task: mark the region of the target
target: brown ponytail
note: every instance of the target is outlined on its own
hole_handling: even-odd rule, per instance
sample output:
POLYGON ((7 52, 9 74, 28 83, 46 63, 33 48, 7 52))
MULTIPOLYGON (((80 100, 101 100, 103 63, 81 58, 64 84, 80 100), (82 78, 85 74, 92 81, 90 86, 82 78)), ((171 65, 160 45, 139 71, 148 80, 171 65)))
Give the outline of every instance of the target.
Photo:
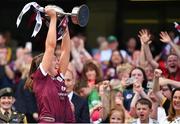
POLYGON ((32 90, 33 88, 32 89, 33 83, 33 79, 31 77, 32 74, 36 71, 39 66, 39 65, 41 62, 44 54, 42 53, 34 57, 31 63, 31 65, 27 80, 26 80, 24 88, 27 89, 32 90))

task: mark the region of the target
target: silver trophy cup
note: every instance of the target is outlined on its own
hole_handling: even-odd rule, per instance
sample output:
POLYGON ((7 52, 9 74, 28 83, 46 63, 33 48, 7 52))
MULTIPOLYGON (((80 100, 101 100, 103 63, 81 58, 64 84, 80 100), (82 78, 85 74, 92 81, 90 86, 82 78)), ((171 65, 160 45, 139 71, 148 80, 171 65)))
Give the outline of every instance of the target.
POLYGON ((70 16, 73 23, 76 24, 77 24, 82 27, 86 26, 88 22, 89 18, 89 8, 84 4, 78 7, 75 7, 73 8, 71 13, 69 13, 63 12, 65 11, 61 8, 55 5, 52 5, 52 7, 57 13, 57 17, 58 15, 59 19, 64 16, 70 16))
MULTIPOLYGON (((57 12, 58 20, 60 20, 60 24, 57 26, 58 30, 58 39, 61 39, 64 32, 66 26, 63 26, 63 24, 67 23, 67 17, 71 16, 72 23, 76 24, 82 27, 86 26, 88 22, 89 18, 89 8, 84 4, 78 7, 75 7, 73 8, 71 13, 67 13, 61 8, 55 5, 48 5, 50 6, 57 12)), ((35 14, 36 12, 36 19, 35 17, 36 23, 33 33, 31 37, 35 37, 40 30, 42 25, 42 18, 44 18, 44 17, 42 17, 41 13, 45 13, 44 8, 45 7, 42 7, 38 4, 35 2, 29 2, 31 3, 27 3, 23 8, 17 19, 16 23, 17 27, 18 27, 21 22, 23 16, 31 7, 31 5, 34 9, 35 14)), ((45 18, 45 22, 48 27, 49 24, 48 15, 45 14, 45 18)))

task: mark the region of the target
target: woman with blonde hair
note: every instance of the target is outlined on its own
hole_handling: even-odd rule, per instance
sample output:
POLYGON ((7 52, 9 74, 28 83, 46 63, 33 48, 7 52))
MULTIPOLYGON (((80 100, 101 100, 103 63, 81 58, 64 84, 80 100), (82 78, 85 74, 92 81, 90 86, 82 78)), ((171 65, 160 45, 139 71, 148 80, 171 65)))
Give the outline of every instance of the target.
POLYGON ((110 124, 114 123, 118 124, 125 123, 125 113, 122 107, 118 105, 116 105, 112 110, 111 108, 110 115, 110 122, 109 120, 110 124))

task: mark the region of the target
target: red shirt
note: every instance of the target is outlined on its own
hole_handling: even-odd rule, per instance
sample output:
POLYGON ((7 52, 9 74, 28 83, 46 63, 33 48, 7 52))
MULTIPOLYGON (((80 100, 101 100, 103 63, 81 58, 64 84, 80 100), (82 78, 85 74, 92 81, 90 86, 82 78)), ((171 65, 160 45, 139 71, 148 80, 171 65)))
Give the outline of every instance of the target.
POLYGON ((62 122, 66 123, 75 122, 75 119, 73 113, 71 109, 70 103, 66 92, 66 88, 64 82, 64 80, 60 74, 54 78, 51 77, 47 74, 43 74, 45 73, 42 68, 41 65, 33 74, 32 76, 33 80, 33 91, 34 91, 37 103, 39 116, 39 121, 40 123, 44 122, 48 123, 53 122, 53 123, 62 122))
POLYGON ((172 80, 179 81, 180 81, 180 68, 177 69, 176 73, 169 73, 168 69, 166 67, 165 62, 160 61, 159 63, 159 67, 162 71, 162 75, 167 78, 172 80))

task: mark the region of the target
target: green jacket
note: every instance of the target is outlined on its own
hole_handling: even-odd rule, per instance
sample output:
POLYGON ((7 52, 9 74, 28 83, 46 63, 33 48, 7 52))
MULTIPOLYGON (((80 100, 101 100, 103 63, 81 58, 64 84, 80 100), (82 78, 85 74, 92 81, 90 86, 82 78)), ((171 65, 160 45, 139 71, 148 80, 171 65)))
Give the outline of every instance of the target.
POLYGON ((0 112, 0 123, 27 123, 26 116, 24 114, 15 112, 16 111, 12 111, 11 117, 10 118, 4 115, 0 112))

